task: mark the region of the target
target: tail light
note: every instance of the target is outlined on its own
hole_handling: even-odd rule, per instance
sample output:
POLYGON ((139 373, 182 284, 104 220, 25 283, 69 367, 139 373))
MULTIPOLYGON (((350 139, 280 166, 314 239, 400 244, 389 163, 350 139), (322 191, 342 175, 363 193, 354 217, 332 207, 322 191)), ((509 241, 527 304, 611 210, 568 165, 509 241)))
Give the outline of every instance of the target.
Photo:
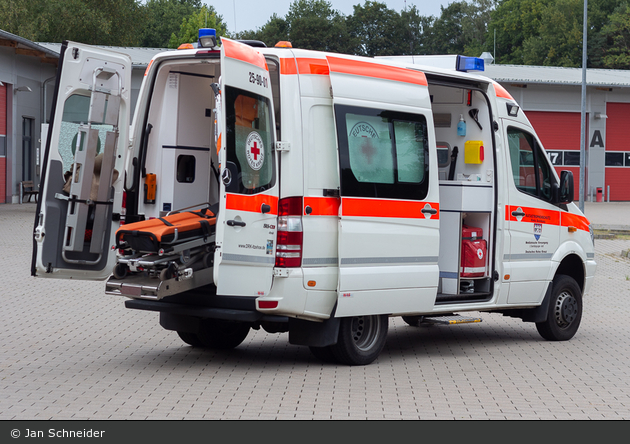
POLYGON ((126 208, 126 204, 127 192, 123 190, 122 201, 121 212, 120 225, 121 225, 125 224, 126 208))
POLYGON ((276 255, 275 267, 300 267, 302 258, 303 233, 302 224, 302 197, 281 198, 278 204, 278 217, 277 232, 276 255))

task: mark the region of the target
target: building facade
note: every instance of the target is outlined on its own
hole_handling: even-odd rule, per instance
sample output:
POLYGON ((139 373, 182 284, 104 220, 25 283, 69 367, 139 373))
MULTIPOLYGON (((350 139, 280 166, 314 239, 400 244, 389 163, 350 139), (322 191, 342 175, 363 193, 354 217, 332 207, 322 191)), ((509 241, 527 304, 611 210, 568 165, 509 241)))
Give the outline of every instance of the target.
MULTIPOLYGON (((484 74, 500 83, 517 101, 531 122, 557 171, 568 170, 573 171, 575 182, 575 199, 579 199, 579 167, 580 163, 582 70, 578 68, 502 65, 488 64, 484 74)), ((630 145, 625 139, 625 118, 630 116, 630 70, 617 70, 588 69, 586 80, 586 144, 584 200, 630 201, 630 145)))

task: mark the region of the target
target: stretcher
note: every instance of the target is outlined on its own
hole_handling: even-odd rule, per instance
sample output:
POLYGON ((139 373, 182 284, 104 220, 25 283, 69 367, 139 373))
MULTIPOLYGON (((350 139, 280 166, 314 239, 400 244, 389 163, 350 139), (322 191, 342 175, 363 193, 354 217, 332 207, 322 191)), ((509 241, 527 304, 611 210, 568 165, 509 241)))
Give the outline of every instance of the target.
MULTIPOLYGON (((117 280, 125 280, 130 275, 141 276, 162 281, 174 280, 179 281, 192 278, 194 272, 211 268, 213 259, 216 221, 215 213, 208 207, 198 211, 183 211, 161 217, 124 225, 116 231, 116 247, 120 253, 112 276, 117 280)), ((202 281, 200 285, 207 283, 202 281)))

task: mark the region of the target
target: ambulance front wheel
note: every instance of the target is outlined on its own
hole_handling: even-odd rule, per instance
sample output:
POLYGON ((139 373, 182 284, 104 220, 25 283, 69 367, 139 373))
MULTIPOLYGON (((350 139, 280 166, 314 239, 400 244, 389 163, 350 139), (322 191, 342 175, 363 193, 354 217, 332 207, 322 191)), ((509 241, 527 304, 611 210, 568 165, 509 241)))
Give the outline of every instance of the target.
POLYGON ((564 275, 557 275, 553 281, 551 298, 548 311, 547 320, 543 322, 536 323, 536 327, 540 335, 545 339, 552 341, 565 341, 571 339, 577 331, 581 320, 582 312, 582 296, 580 287, 572 277, 564 275))
POLYGON ((201 343, 205 347, 215 349, 221 349, 225 350, 235 348, 243 342, 249 333, 250 325, 242 322, 221 320, 219 319, 205 319, 201 322, 197 335, 201 343))
POLYGON ((337 343, 330 346, 331 353, 339 363, 350 365, 367 365, 377 359, 385 344, 387 336, 389 319, 387 315, 370 315, 368 316, 359 316, 342 318, 340 323, 337 343))

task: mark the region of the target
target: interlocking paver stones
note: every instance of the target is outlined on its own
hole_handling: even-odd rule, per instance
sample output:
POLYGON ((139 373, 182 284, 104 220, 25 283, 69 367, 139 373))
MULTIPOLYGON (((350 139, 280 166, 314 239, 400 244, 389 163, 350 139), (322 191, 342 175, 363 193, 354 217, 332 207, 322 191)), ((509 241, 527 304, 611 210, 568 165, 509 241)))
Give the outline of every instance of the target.
MULTIPOLYGON (((290 345, 286 335, 253 332, 241 346, 230 352, 201 351, 184 345, 176 335, 159 327, 157 314, 124 309, 122 298, 104 295, 104 283, 34 278, 30 277, 31 241, 35 204, 0 205, 0 263, 4 272, 0 298, 0 419, 164 419, 343 420, 377 419, 432 420, 438 419, 519 420, 552 419, 630 419, 630 296, 630 260, 619 255, 630 247, 630 240, 596 240, 596 257, 599 267, 591 292, 585 297, 582 327, 570 342, 554 343, 541 340, 533 325, 496 314, 481 314, 482 324, 410 328, 399 318, 392 318, 386 347, 376 363, 361 368, 319 363, 306 348, 290 345)), ((622 224, 630 205, 600 206, 586 208, 596 221, 622 224), (606 208, 613 208, 615 216, 605 217, 606 208)))

